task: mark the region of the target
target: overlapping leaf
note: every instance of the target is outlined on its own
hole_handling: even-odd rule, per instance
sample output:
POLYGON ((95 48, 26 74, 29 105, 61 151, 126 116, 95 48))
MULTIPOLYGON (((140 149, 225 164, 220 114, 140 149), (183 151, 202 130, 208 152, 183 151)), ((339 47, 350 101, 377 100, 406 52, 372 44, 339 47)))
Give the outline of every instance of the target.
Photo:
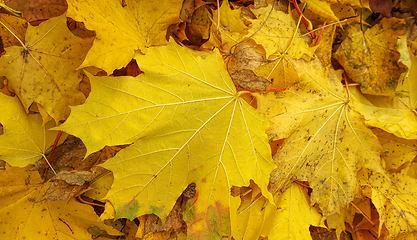
POLYGON ((0 121, 3 127, 3 133, 0 137, 0 159, 5 161, 14 166, 24 167, 29 164, 33 164, 44 156, 49 147, 53 145, 55 139, 58 134, 58 131, 48 130, 56 125, 51 121, 43 126, 41 116, 38 114, 26 114, 26 113, 18 98, 7 96, 2 93, 0 93, 0 121))
POLYGON ((405 24, 404 20, 393 18, 384 18, 380 23, 369 29, 364 33, 360 30, 354 27, 350 28, 348 37, 342 43, 334 55, 335 59, 343 66, 349 76, 352 80, 361 84, 361 91, 366 94, 370 94, 388 96, 394 96, 401 74, 407 69, 403 64, 398 63, 400 56, 397 49, 397 37, 404 34, 405 24))
POLYGON ((131 219, 146 213, 154 213, 165 218, 177 198, 189 183, 193 182, 197 184, 197 198, 190 211, 193 212, 193 229, 189 231, 189 236, 200 236, 206 234, 230 234, 229 211, 232 200, 229 193, 230 185, 248 185, 251 178, 261 187, 263 195, 273 199, 267 188, 269 175, 274 166, 270 154, 270 149, 264 131, 267 123, 256 111, 240 98, 234 87, 219 53, 215 51, 204 60, 194 53, 171 42, 167 47, 150 48, 147 54, 136 58, 139 66, 145 73, 136 77, 91 77, 92 92, 84 105, 73 107, 69 119, 58 128, 81 138, 85 144, 89 154, 107 145, 114 145, 136 142, 102 165, 114 173, 115 180, 111 189, 107 196, 114 206, 118 217, 125 217, 131 219), (217 232, 210 230, 217 227, 225 230, 217 232))
POLYGON ((417 140, 408 140, 399 138, 392 134, 386 132, 379 129, 373 129, 373 132, 377 135, 380 142, 383 148, 383 151, 381 155, 385 162, 385 169, 390 172, 399 172, 405 168, 407 168, 417 155, 417 140))
POLYGON ((85 24, 87 28, 96 32, 96 38, 93 45, 81 67, 95 66, 104 70, 109 73, 116 69, 126 66, 133 57, 136 49, 145 54, 147 47, 166 44, 166 29, 170 25, 180 21, 179 16, 182 4, 181 0, 170 1, 166 0, 162 1, 150 1, 126 0, 126 6, 122 6, 122 1, 116 1, 73 0, 68 0, 68 16, 85 24))
POLYGON ((69 110, 68 105, 73 105, 80 104, 84 101, 85 97, 79 88, 79 83, 82 78, 82 72, 76 70, 82 61, 91 44, 91 40, 84 40, 77 37, 70 32, 66 25, 66 17, 63 15, 56 18, 52 18, 36 27, 29 26, 26 34, 25 47, 13 46, 6 48, 6 54, 0 57, 0 76, 6 76, 9 81, 9 89, 17 95, 27 111, 32 103, 36 103, 46 112, 43 116, 45 124, 49 119, 48 115, 52 117, 56 122, 65 118, 69 110))
POLYGON ((379 157, 380 145, 375 135, 363 123, 360 115, 352 109, 346 95, 346 91, 341 84, 339 79, 333 75, 327 76, 322 66, 317 60, 307 63, 301 59, 293 63, 298 69, 302 82, 282 92, 263 95, 258 95, 258 110, 266 114, 269 119, 275 124, 269 131, 271 137, 278 139, 287 138, 277 153, 274 158, 278 166, 276 170, 271 176, 274 191, 284 191, 293 180, 308 181, 313 190, 312 195, 312 203, 319 203, 324 215, 329 215, 338 211, 352 200, 357 190, 356 174, 361 167, 368 167, 377 171, 382 171, 379 157))
POLYGON ((289 41, 293 36, 295 31, 299 31, 296 28, 296 24, 291 15, 273 9, 269 16, 272 6, 267 7, 253 10, 255 14, 258 18, 252 21, 252 26, 248 31, 248 36, 250 36, 256 32, 256 34, 252 37, 257 43, 262 45, 265 49, 267 59, 271 54, 280 55, 289 47, 287 54, 292 57, 298 59, 303 58, 307 60, 311 59, 313 57, 315 48, 310 48, 301 37, 299 33, 296 33, 296 36, 293 41, 289 41))
POLYGON ((251 184, 252 191, 242 196, 242 203, 238 210, 238 227, 234 235, 234 239, 257 239, 262 236, 272 239, 311 239, 309 229, 310 225, 320 226, 321 216, 316 209, 310 206, 306 191, 299 185, 294 183, 284 193, 276 196, 275 202, 276 206, 268 202, 268 200, 261 195, 260 190, 256 185, 251 184))
POLYGON ((43 201, 37 202, 44 193, 50 184, 44 184, 37 171, 28 171, 32 167, 22 168, 12 168, 6 166, 6 170, 2 171, 0 176, 0 199, 1 203, 0 212, 2 219, 0 222, 0 235, 1 239, 71 239, 75 240, 84 239, 90 239, 91 235, 88 231, 89 227, 95 226, 107 231, 109 234, 120 235, 118 231, 106 225, 102 222, 97 222, 97 218, 92 207, 84 204, 79 203, 74 200, 68 201, 55 201, 51 202, 43 201))
POLYGON ((417 209, 416 205, 417 201, 417 193, 414 187, 417 183, 416 179, 402 173, 400 174, 393 174, 391 179, 387 179, 379 174, 372 174, 369 180, 370 184, 372 187, 372 201, 378 211, 380 218, 380 222, 379 229, 381 229, 383 222, 389 231, 389 235, 387 239, 413 239, 417 231, 417 209))

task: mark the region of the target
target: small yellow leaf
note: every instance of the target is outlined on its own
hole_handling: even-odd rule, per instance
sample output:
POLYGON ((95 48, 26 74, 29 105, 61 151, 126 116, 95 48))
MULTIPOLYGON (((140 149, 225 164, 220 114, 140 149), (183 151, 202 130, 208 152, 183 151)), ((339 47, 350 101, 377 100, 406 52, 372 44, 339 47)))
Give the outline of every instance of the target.
POLYGON ((322 17, 330 19, 333 23, 333 21, 335 22, 339 21, 338 17, 336 16, 330 6, 330 3, 325 1, 317 0, 301 0, 301 2, 306 3, 307 3, 307 8, 311 10, 313 12, 317 14, 322 17))
POLYGON ((241 9, 231 10, 230 6, 228 1, 223 1, 223 2, 220 8, 220 21, 221 25, 229 31, 232 32, 237 32, 242 34, 246 32, 247 27, 246 26, 242 21, 240 17, 241 13, 241 9))
POLYGON ((275 205, 269 203, 267 199, 261 195, 260 189, 255 185, 251 183, 252 192, 242 197, 242 203, 238 210, 238 226, 233 237, 236 239, 241 239, 248 240, 257 239, 262 236, 271 239, 312 239, 309 230, 310 225, 316 226, 320 226, 321 216, 316 209, 310 206, 307 190, 297 184, 293 183, 284 193, 274 196, 275 200, 275 205))
POLYGON ((79 89, 79 84, 82 78, 82 72, 75 70, 81 63, 91 44, 91 40, 78 38, 69 31, 66 24, 66 15, 50 19, 35 27, 29 26, 26 35, 26 47, 14 46, 6 48, 6 54, 0 57, 0 76, 6 76, 9 81, 9 89, 18 96, 27 112, 32 103, 37 103, 57 122, 66 118, 69 113, 69 109, 68 105, 75 105, 80 104, 84 101, 85 97, 79 89))
POLYGON ((385 178, 376 172, 369 177, 369 182, 372 187, 372 200, 380 216, 380 230, 384 222, 389 232, 388 239, 400 239, 400 237, 408 234, 417 232, 417 192, 415 187, 417 184, 417 180, 404 174, 392 174, 390 179, 385 178))
POLYGON ((409 166, 409 165, 414 159, 417 155, 417 142, 415 141, 399 138, 392 134, 386 132, 380 129, 373 129, 373 131, 377 136, 382 145, 383 149, 381 156, 385 162, 385 169, 389 172, 394 173, 398 173, 409 166))
POLYGON ((126 0, 127 6, 123 7, 121 1, 70 0, 68 2, 68 16, 77 21, 84 22, 87 28, 96 32, 96 36, 93 46, 88 53, 80 68, 91 66, 95 66, 102 69, 110 74, 115 69, 121 68, 127 65, 133 57, 136 50, 146 53, 148 47, 167 44, 166 31, 169 25, 180 22, 179 14, 181 9, 182 4, 182 0, 144 1, 140 1, 126 0))
POLYGON ((92 207, 87 205, 78 203, 74 200, 66 201, 43 201, 37 202, 37 200, 43 196, 50 184, 44 184, 37 171, 29 171, 30 166, 26 168, 14 168, 6 166, 6 170, 0 174, 0 199, 1 203, 0 212, 2 219, 0 222, 0 239, 70 239, 74 240, 85 239, 91 239, 91 234, 86 230, 92 226, 97 226, 111 234, 116 235, 121 235, 119 232, 101 222, 97 222, 97 217, 92 207))
POLYGON ((354 27, 350 27, 348 37, 344 40, 334 55, 335 59, 343 66, 349 76, 352 80, 361 84, 361 91, 365 94, 370 94, 388 96, 394 96, 401 74, 407 69, 402 63, 398 63, 400 56, 397 49, 397 37, 404 35, 405 24, 404 20, 395 18, 383 18, 380 23, 367 30, 365 33, 354 27))
POLYGON ((253 33, 258 32, 251 38, 264 47, 266 52, 266 58, 270 60, 270 56, 274 54, 279 55, 283 53, 287 48, 289 46, 287 53, 290 56, 296 59, 302 58, 308 60, 313 58, 315 47, 311 48, 307 45, 296 28, 296 24, 291 15, 285 13, 274 9, 270 15, 269 15, 272 5, 265 8, 253 9, 253 11, 258 18, 252 21, 252 26, 248 31, 247 37, 251 36, 253 33), (297 31, 294 39, 291 43, 291 39, 294 35, 294 31, 297 31))
POLYGON ((378 104, 377 106, 364 97, 356 88, 352 87, 349 90, 351 94, 351 102, 355 110, 362 114, 367 125, 377 127, 395 135, 407 139, 417 139, 417 117, 416 113, 405 106, 403 102, 397 97, 390 98, 386 97, 374 98, 378 104))
POLYGON ((34 164, 45 155, 47 150, 53 145, 59 131, 49 130, 56 125, 51 121, 44 125, 42 125, 42 120, 39 114, 26 114, 26 113, 18 98, 7 96, 0 92, 0 94, 0 122, 3 126, 3 133, 0 137, 0 159, 4 160, 13 166, 24 167, 29 164, 34 164))

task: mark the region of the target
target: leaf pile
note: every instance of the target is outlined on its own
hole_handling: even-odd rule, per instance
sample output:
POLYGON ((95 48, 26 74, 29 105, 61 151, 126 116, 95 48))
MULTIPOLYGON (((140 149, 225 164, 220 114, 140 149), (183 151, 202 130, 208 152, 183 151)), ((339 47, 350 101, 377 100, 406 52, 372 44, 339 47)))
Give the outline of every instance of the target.
POLYGON ((0 14, 1 31, 0 66, 0 159, 5 162, 0 179, 1 216, 0 237, 11 239, 39 238, 46 239, 220 239, 318 239, 320 231, 350 239, 415 239, 417 232, 417 165, 415 159, 417 152, 417 30, 415 6, 409 1, 380 1, 347 1, 342 4, 331 1, 276 1, 269 3, 257 1, 217 1, 118 1, 69 0, 65 1, 32 1, 27 5, 14 1, 3 6, 11 11, 0 14))

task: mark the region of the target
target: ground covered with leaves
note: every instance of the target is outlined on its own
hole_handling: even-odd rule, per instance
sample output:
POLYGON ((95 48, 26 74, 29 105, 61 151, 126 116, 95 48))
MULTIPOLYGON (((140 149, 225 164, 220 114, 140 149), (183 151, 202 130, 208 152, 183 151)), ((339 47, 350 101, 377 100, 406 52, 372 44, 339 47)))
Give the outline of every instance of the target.
POLYGON ((413 0, 300 0, 254 0, 167 0, 157 1, 123 0, 100 1, 92 0, 5 0, 0 3, 0 160, 0 239, 271 239, 417 239, 417 22, 417 6, 413 0))

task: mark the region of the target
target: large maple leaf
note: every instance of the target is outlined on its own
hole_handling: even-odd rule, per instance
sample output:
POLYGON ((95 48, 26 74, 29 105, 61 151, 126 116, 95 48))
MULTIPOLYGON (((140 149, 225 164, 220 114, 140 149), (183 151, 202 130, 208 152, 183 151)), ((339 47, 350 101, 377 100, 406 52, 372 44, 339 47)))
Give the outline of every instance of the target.
POLYGON ((364 166, 376 171, 383 172, 379 156, 381 147, 376 136, 365 126, 360 115, 351 108, 346 92, 335 74, 326 75, 326 71, 317 59, 311 62, 306 62, 302 60, 294 60, 294 64, 302 82, 279 93, 270 93, 266 95, 258 95, 258 110, 266 114, 270 120, 274 122, 273 127, 268 131, 272 138, 280 139, 287 138, 273 159, 277 162, 278 168, 271 176, 273 189, 282 191, 286 189, 293 180, 309 181, 310 185, 313 189, 312 196, 312 204, 319 203, 324 215, 329 215, 333 213, 337 213, 352 200, 357 190, 356 173, 364 166))
POLYGON ((145 54, 147 47, 158 45, 163 45, 167 43, 166 36, 166 29, 172 24, 180 22, 179 14, 181 9, 182 4, 182 0, 168 1, 148 1, 126 0, 126 6, 122 6, 122 1, 116 1, 74 0, 68 0, 68 16, 78 21, 84 22, 87 28, 96 32, 96 38, 93 45, 81 67, 92 66, 98 67, 109 73, 116 69, 126 66, 132 58, 136 49, 145 54))
POLYGON ((267 188, 269 175, 274 167, 266 134, 267 121, 247 103, 239 97, 227 72, 221 55, 216 51, 203 59, 194 53, 171 42, 166 47, 150 48, 146 55, 137 57, 138 66, 146 73, 135 77, 96 77, 90 76, 92 87, 91 93, 85 104, 74 107, 68 120, 58 128, 81 138, 87 147, 88 154, 108 145, 135 143, 101 165, 113 171, 115 179, 112 188, 106 197, 113 203, 117 216, 132 219, 143 214, 155 213, 164 219, 180 194, 190 182, 196 182, 198 196, 193 207, 193 228, 189 232, 189 236, 207 234, 215 226, 225 230, 213 234, 231 234, 228 228, 229 208, 236 209, 239 201, 230 196, 229 190, 232 185, 240 186, 249 184, 249 180, 253 179, 260 187, 263 195, 273 199, 267 188))

